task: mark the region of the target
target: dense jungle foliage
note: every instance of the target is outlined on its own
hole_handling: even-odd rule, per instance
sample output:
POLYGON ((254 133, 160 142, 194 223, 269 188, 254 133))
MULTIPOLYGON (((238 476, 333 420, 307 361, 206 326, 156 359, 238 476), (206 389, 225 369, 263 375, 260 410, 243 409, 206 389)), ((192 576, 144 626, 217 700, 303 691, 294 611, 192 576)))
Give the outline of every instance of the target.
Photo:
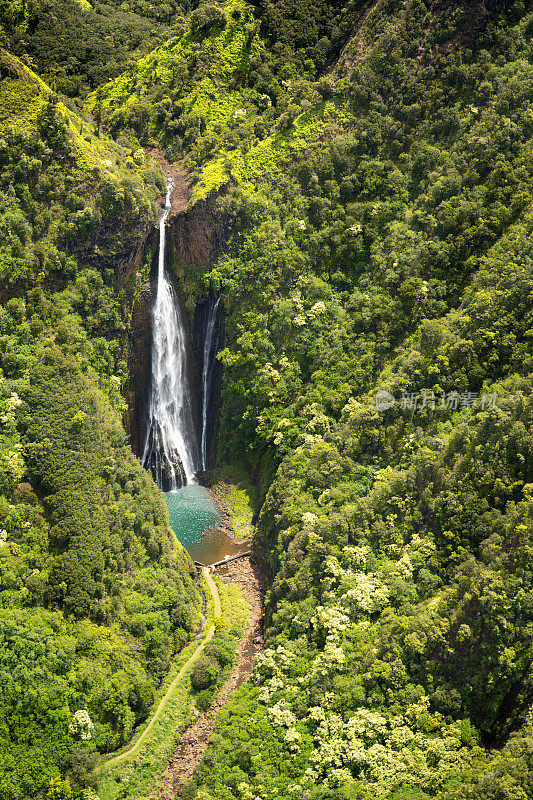
POLYGON ((0 102, 0 366, 0 796, 7 799, 64 795, 68 782, 80 794, 99 751, 114 750, 130 737, 134 724, 145 716, 174 654, 189 640, 199 623, 199 602, 191 560, 171 535, 164 499, 131 451, 121 420, 124 405, 120 389, 127 372, 123 349, 136 280, 119 283, 120 264, 153 223, 152 201, 160 191, 161 177, 143 154, 96 137, 92 124, 69 111, 33 72, 2 50, 0 102))
POLYGON ((532 789, 531 732, 525 720, 531 699, 531 483, 532 479, 531 386, 532 259, 531 254, 531 17, 522 5, 435 7, 412 1, 358 8, 362 20, 331 70, 325 72, 318 20, 332 20, 338 11, 332 3, 325 18, 310 4, 266 6, 260 30, 250 8, 238 3, 202 7, 193 14, 190 33, 172 40, 90 100, 115 135, 124 129, 146 141, 158 136, 174 157, 184 156, 195 180, 198 201, 219 189, 219 211, 234 219, 229 251, 198 278, 224 294, 227 310, 219 458, 231 461, 244 449, 266 494, 255 545, 273 577, 267 600, 267 647, 256 666, 255 679, 225 712, 204 763, 187 791, 198 798, 351 797, 528 797, 532 789), (379 389, 397 400, 391 408, 378 410, 374 396, 379 389))
POLYGON ((87 0, 7 0, 0 9, 0 23, 3 27, 8 49, 16 56, 23 57, 53 89, 70 97, 85 96, 87 92, 119 74, 138 58, 173 34, 187 3, 168 2, 155 4, 145 2, 121 3, 116 2, 90 4, 87 0))
MULTIPOLYGON (((111 207, 138 214, 154 180, 140 147, 157 143, 190 170, 195 208, 232 221, 226 252, 215 262, 192 268, 174 255, 176 269, 190 292, 222 291, 226 310, 218 460, 245 461, 255 478, 261 503, 254 547, 268 574, 266 645, 252 677, 225 709, 203 762, 183 795, 200 800, 271 800, 275 798, 388 800, 527 800, 533 793, 532 666, 533 598, 533 408, 532 100, 533 16, 529 3, 498 0, 433 3, 428 0, 376 0, 373 4, 311 1, 246 3, 232 0, 189 8, 166 42, 88 96, 96 124, 110 134, 117 170, 128 170, 128 198, 111 207)), ((51 581, 42 592, 38 614, 64 614, 72 604, 83 618, 71 624, 104 626, 115 612, 120 636, 137 636, 137 669, 165 669, 129 624, 128 581, 120 576, 128 537, 112 528, 107 503, 131 504, 134 492, 105 473, 91 489, 68 472, 50 480, 55 455, 100 418, 94 411, 79 420, 69 399, 68 386, 101 384, 90 402, 120 405, 120 346, 132 295, 114 290, 105 270, 76 273, 68 226, 87 224, 77 204, 48 214, 50 194, 32 201, 37 184, 15 172, 24 161, 17 153, 5 187, 6 206, 19 222, 2 266, 5 285, 26 280, 27 298, 11 289, 2 298, 6 332, 6 502, 48 512, 51 581), (53 224, 65 286, 31 273, 38 215, 53 224), (77 561, 96 491, 103 532, 77 561), (118 579, 123 608, 111 613, 100 587, 118 579), (53 308, 35 348, 36 303, 53 308), (33 443, 67 415, 52 446, 33 443), (73 509, 64 499, 65 485, 75 485, 79 500, 73 509), (60 398, 48 389, 52 381, 68 387, 60 398), (25 501, 25 479, 38 500, 25 501), (93 567, 103 557, 107 573, 93 567), (57 590, 63 572, 71 580, 57 590)), ((144 478, 147 501, 132 528, 155 569, 166 569, 165 530, 149 480, 144 478), (143 539, 142 525, 151 513, 154 532, 143 539), (149 539, 155 537, 161 555, 151 553, 149 539)), ((102 450, 113 446, 140 476, 118 427, 110 432, 101 418, 93 468, 103 470, 102 450)), ((100 732, 86 700, 54 714, 66 740, 74 708, 88 708, 99 736, 121 736, 125 729, 100 732)), ((89 229, 97 235, 107 196, 100 190, 89 229)), ((37 120, 50 119, 64 113, 49 99, 37 120)), ((77 93, 97 85, 82 68, 77 93)), ((13 138, 0 153, 27 152, 13 138)), ((34 786, 42 787, 44 766, 33 769, 34 786)), ((27 607, 9 596, 9 610, 27 607)), ((19 782, 8 797, 25 796, 19 782)), ((207 679, 197 667, 198 690, 207 679)))

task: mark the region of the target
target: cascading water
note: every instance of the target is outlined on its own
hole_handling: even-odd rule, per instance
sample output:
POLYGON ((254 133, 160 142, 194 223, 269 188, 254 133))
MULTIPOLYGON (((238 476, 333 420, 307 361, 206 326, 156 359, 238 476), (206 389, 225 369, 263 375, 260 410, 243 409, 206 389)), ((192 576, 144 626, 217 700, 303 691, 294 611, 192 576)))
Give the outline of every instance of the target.
POLYGON ((203 353, 201 407, 202 413, 201 450, 202 468, 205 472, 209 467, 209 444, 210 402, 212 395, 212 383, 215 370, 216 355, 219 347, 219 314, 220 298, 211 297, 209 301, 203 353))
POLYGON ((142 461, 145 468, 151 470, 157 483, 163 491, 173 491, 178 488, 195 482, 195 475, 199 467, 199 452, 193 417, 190 388, 187 373, 186 333, 179 304, 172 284, 165 271, 165 242, 166 222, 170 212, 173 184, 169 179, 164 213, 159 225, 160 234, 157 291, 153 312, 152 356, 152 369, 147 433, 142 461))

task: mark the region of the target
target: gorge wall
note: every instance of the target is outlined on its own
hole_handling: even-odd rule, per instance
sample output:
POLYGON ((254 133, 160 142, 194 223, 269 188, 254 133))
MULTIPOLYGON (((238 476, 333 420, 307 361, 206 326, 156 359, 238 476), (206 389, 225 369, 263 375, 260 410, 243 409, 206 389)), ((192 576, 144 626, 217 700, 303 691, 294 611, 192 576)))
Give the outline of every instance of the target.
MULTIPOLYGON (((207 201, 199 201, 190 208, 173 216, 167 227, 167 268, 172 277, 187 331, 190 357, 188 361, 189 378, 196 426, 200 431, 202 395, 201 389, 204 343, 210 295, 199 282, 200 274, 212 265, 224 250, 227 244, 231 228, 230 215, 217 210, 217 198, 211 198, 207 201)), ((159 233, 155 229, 147 238, 142 249, 143 254, 135 268, 143 269, 147 276, 133 305, 128 344, 128 365, 130 378, 125 393, 128 408, 126 424, 134 454, 141 456, 146 434, 151 368, 152 310, 156 289, 157 260, 159 233)), ((216 447, 216 414, 219 404, 222 372, 221 365, 217 363, 210 381, 210 416, 208 428, 208 446, 211 464, 214 459, 216 447)), ((221 307, 213 337, 221 344, 223 337, 224 313, 221 307)))

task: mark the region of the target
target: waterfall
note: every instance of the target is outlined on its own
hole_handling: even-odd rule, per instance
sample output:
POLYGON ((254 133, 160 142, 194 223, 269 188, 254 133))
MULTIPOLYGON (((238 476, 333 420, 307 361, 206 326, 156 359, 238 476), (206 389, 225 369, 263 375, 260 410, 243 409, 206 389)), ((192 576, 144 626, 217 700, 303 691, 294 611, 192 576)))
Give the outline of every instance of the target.
POLYGON ((152 352, 152 369, 147 433, 142 461, 145 468, 150 469, 162 491, 171 491, 195 481, 195 474, 198 470, 198 447, 193 418, 190 388, 187 373, 187 362, 186 333, 178 300, 172 284, 165 271, 165 244, 166 222, 170 213, 173 182, 169 179, 164 213, 159 225, 159 253, 157 291, 153 312, 152 352))
POLYGON ((206 471, 209 467, 209 407, 212 394, 212 381, 215 368, 216 355, 218 350, 218 336, 219 330, 218 317, 220 298, 215 299, 211 297, 209 301, 203 353, 201 405, 202 417, 201 440, 201 448, 202 470, 206 471))

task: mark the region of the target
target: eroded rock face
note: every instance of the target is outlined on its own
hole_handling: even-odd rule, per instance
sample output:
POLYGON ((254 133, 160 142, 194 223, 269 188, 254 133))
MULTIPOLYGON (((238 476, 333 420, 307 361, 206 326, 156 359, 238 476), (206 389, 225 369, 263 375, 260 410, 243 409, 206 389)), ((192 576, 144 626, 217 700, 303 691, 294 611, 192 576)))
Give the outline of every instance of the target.
POLYGON ((129 251, 123 258, 118 260, 115 267, 115 274, 117 282, 119 286, 124 286, 137 271, 141 265, 147 247, 153 237, 153 232, 151 227, 143 238, 141 242, 136 248, 129 251))
POLYGON ((129 367, 130 379, 126 395, 129 410, 128 419, 128 426, 132 448, 138 456, 142 456, 141 450, 144 442, 148 412, 151 365, 152 307, 156 287, 153 282, 148 281, 143 285, 136 302, 132 314, 129 344, 129 367))
POLYGON ((210 198, 206 201, 200 201, 196 203, 187 211, 175 217, 171 224, 171 230, 170 235, 175 261, 190 266, 205 266, 215 261, 224 250, 227 244, 230 232, 230 214, 221 213, 215 206, 217 200, 210 198))
MULTIPOLYGON (((209 313, 213 308, 214 297, 197 298, 194 314, 192 330, 192 355, 194 360, 197 386, 197 407, 198 411, 200 444, 202 444, 203 412, 203 384, 205 345, 209 313)), ((216 446, 218 430, 218 421, 222 380, 222 364, 215 359, 207 383, 208 392, 206 430, 207 463, 208 467, 214 465, 216 458, 216 446)), ((213 331, 210 352, 210 356, 222 348, 224 339, 224 303, 220 303, 213 331)))
POLYGON ((134 224, 125 214, 116 216, 112 222, 107 221, 86 235, 64 245, 66 252, 75 257, 80 265, 99 271, 106 269, 113 269, 116 281, 119 287, 124 286, 134 274, 142 262, 146 248, 151 242, 156 233, 153 221, 146 218, 134 224))

